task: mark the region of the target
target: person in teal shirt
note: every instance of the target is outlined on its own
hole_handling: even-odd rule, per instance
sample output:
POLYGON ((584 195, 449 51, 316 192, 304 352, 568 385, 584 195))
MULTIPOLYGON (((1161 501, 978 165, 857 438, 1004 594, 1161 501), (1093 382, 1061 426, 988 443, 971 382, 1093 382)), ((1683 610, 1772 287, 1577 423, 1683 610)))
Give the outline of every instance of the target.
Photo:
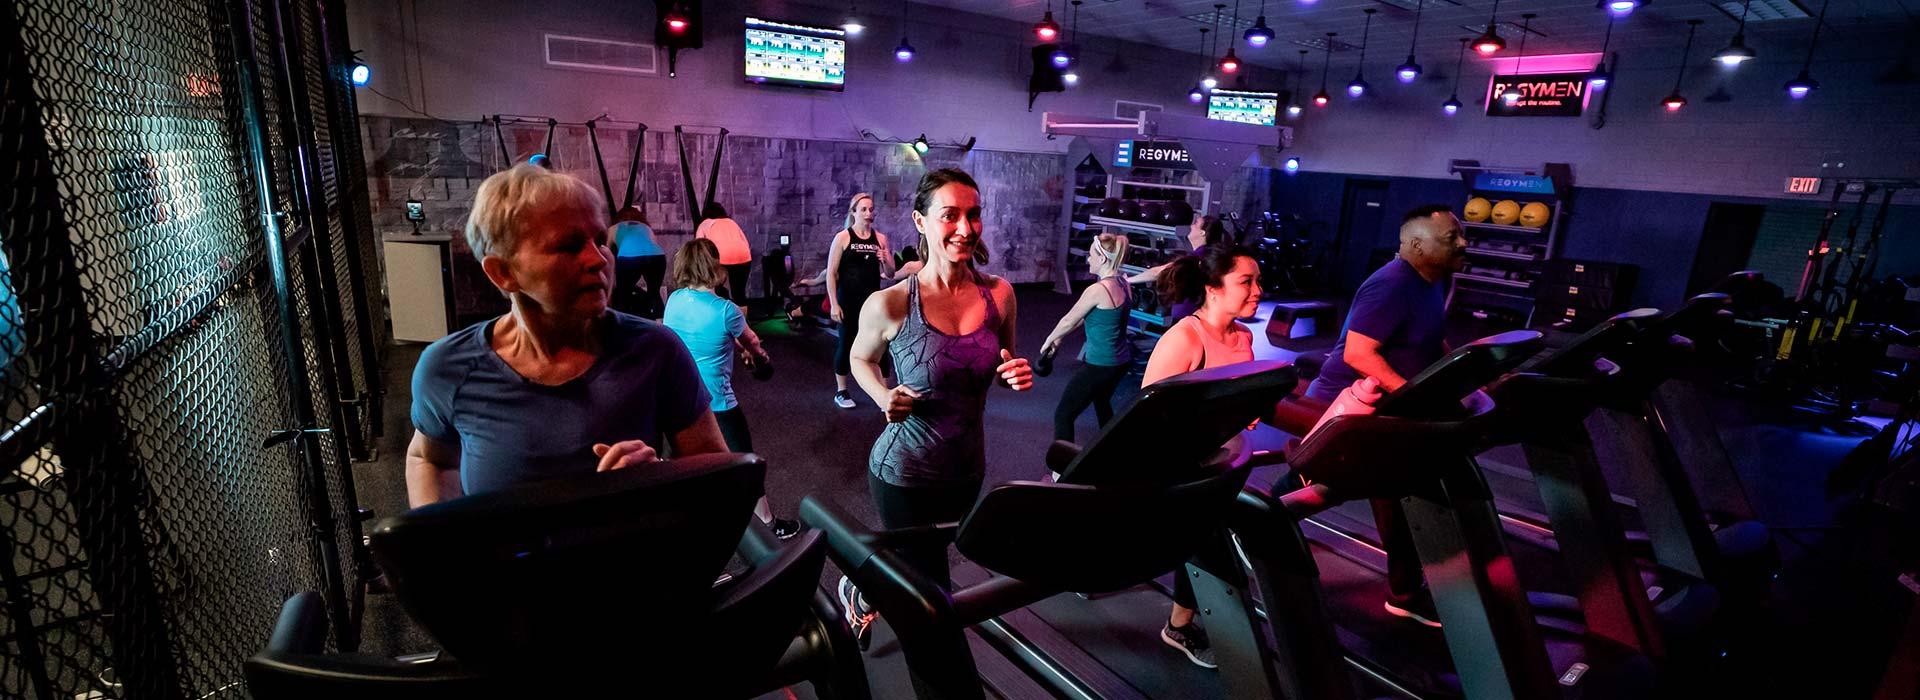
POLYGON ((1091 405, 1102 428, 1113 416, 1111 397, 1133 367, 1133 349, 1128 333, 1128 321, 1132 307, 1131 288, 1120 269, 1130 248, 1126 235, 1103 233, 1091 245, 1088 252, 1088 269, 1098 280, 1085 288, 1076 303, 1059 321, 1042 346, 1043 357, 1051 358, 1067 335, 1084 321, 1086 332, 1082 364, 1070 380, 1055 413, 1055 440, 1074 442, 1074 421, 1091 405))
MULTIPOLYGON (((732 375, 738 353, 744 349, 751 366, 770 370, 771 361, 737 305, 717 295, 714 289, 728 281, 726 268, 720 264, 716 245, 708 239, 688 240, 676 253, 672 267, 672 281, 677 288, 667 299, 661 322, 678 336, 692 356, 710 400, 710 406, 729 451, 748 454, 754 450, 747 420, 733 388, 732 375)), ((783 539, 798 532, 798 522, 773 517, 766 497, 762 497, 754 512, 783 539)))
POLYGON ((662 312, 661 285, 666 269, 666 256, 655 239, 653 231, 647 224, 644 213, 638 206, 628 205, 616 214, 614 223, 609 231, 615 253, 616 291, 613 295, 612 304, 616 310, 658 320, 662 312))

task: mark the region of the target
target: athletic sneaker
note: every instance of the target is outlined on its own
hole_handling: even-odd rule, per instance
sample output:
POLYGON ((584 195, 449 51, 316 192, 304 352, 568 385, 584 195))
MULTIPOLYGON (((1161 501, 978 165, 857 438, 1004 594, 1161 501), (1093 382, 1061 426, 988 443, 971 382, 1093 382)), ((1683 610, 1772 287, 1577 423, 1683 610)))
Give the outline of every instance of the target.
POLYGON ((1170 624, 1163 626, 1160 636, 1165 643, 1182 652, 1194 664, 1211 670, 1218 667, 1206 633, 1197 625, 1190 623, 1177 629, 1170 624))
POLYGON ((1390 614, 1412 620, 1433 628, 1440 628, 1442 625, 1429 589, 1422 588, 1419 592, 1403 599, 1390 598, 1384 602, 1383 607, 1390 614))
POLYGON ((846 576, 840 578, 838 590, 840 603, 843 609, 845 621, 856 640, 859 647, 863 652, 867 650, 871 640, 871 625, 878 615, 864 604, 864 600, 855 586, 846 576))
POLYGON ((846 390, 835 391, 833 399, 834 403, 840 408, 845 409, 851 409, 857 406, 851 397, 850 392, 846 390))
POLYGON ((774 518, 768 525, 777 538, 781 540, 787 540, 797 535, 801 530, 801 526, 799 522, 788 519, 774 518))

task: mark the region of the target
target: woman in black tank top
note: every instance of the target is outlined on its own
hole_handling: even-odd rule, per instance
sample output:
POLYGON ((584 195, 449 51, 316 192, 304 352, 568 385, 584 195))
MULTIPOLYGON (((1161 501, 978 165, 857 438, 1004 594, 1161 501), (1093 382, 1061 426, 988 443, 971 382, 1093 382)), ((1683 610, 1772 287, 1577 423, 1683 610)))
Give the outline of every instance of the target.
POLYGON ((882 287, 882 280, 891 277, 892 259, 886 236, 872 229, 874 199, 869 193, 860 193, 853 196, 848 205, 844 229, 836 234, 831 244, 827 272, 827 284, 830 315, 840 326, 835 358, 835 404, 844 410, 855 407, 849 388, 851 344, 858 333, 860 311, 869 296, 882 287))

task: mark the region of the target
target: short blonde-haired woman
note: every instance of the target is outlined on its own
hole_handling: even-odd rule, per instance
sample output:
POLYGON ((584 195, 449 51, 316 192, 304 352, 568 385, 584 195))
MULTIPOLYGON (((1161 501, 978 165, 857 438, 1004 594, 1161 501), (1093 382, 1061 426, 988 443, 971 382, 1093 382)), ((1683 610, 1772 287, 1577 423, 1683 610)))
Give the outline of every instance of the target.
POLYGON ((605 204, 594 188, 571 176, 524 164, 488 177, 477 190, 465 237, 490 281, 511 301, 508 313, 443 337, 424 350, 413 372, 411 417, 416 430, 407 451, 406 476, 410 505, 416 506, 559 476, 650 465, 659 459, 657 448, 667 446, 680 456, 726 451, 692 358, 672 332, 656 323, 608 309, 614 276, 605 204))
POLYGON ((1075 439, 1074 422, 1091 405, 1102 428, 1113 416, 1111 397, 1133 367, 1133 349, 1128 333, 1128 323, 1132 307, 1131 288, 1120 270, 1130 246, 1128 238, 1123 234, 1103 233, 1091 243, 1087 259, 1089 271, 1098 279, 1085 288, 1074 305, 1059 321, 1042 346, 1043 365, 1056 353, 1063 339, 1084 321, 1086 328, 1086 340, 1082 352, 1082 364, 1069 381, 1054 415, 1054 439, 1071 442, 1075 439))
POLYGON ((830 246, 825 274, 830 317, 840 325, 835 357, 835 404, 844 410, 856 407, 848 386, 851 374, 850 351, 860 328, 860 312, 869 296, 885 286, 882 281, 891 278, 893 258, 886 235, 873 229, 874 198, 865 192, 853 195, 848 204, 843 229, 835 234, 830 246))

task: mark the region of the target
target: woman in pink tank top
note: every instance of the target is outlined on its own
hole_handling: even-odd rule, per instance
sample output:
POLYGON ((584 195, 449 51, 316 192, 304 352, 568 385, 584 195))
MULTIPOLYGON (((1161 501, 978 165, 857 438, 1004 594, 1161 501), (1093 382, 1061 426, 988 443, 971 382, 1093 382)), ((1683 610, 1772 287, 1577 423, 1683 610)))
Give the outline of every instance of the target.
MULTIPOLYGON (((1200 309, 1171 326, 1154 348, 1143 376, 1143 387, 1183 373, 1254 360, 1251 331, 1235 319, 1255 316, 1261 296, 1258 265, 1250 250, 1237 245, 1213 245, 1201 254, 1184 256, 1169 264, 1158 280, 1162 298, 1201 298, 1200 309)), ((1164 642, 1185 654, 1195 664, 1209 668, 1215 667, 1208 638, 1193 618, 1197 602, 1188 576, 1175 575, 1174 601, 1168 622, 1160 634, 1164 642)))

